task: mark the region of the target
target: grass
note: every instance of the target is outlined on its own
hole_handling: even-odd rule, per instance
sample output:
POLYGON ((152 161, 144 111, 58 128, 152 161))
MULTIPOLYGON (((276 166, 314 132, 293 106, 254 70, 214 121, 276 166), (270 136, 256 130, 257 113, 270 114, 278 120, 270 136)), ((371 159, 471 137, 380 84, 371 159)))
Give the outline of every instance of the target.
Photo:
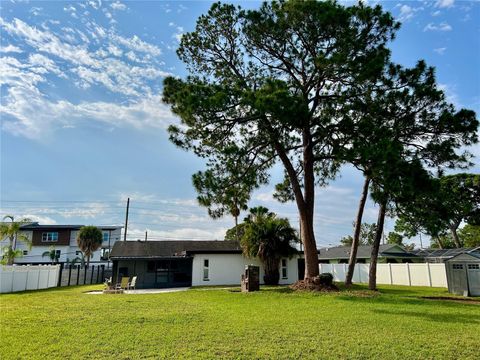
POLYGON ((266 288, 259 292, 246 294, 226 289, 195 289, 184 292, 142 295, 87 295, 85 291, 99 289, 99 286, 82 286, 4 295, 0 296, 1 314, 0 359, 93 359, 102 358, 125 359, 191 358, 196 359, 226 358, 245 359, 321 359, 325 358, 338 359, 478 359, 480 348, 480 306, 476 304, 420 299, 421 296, 447 296, 445 289, 382 286, 380 294, 374 295, 360 286, 335 294, 294 293, 287 288, 266 288))

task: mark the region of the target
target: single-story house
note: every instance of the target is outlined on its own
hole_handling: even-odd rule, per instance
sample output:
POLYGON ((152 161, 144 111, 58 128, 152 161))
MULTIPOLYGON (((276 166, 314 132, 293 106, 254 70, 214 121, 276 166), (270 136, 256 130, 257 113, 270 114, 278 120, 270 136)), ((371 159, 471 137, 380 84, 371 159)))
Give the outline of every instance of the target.
MULTIPOLYGON (((423 262, 422 258, 406 250, 401 246, 394 244, 386 244, 384 245, 380 245, 378 257, 378 262, 383 263, 402 263, 423 262)), ((329 263, 333 264, 342 263, 347 263, 349 262, 351 247, 349 246, 336 246, 338 247, 323 248, 319 250, 319 263, 329 263)), ((359 245, 357 253, 357 263, 369 263, 371 255, 371 245, 359 245)))
MULTIPOLYGON (((113 263, 113 282, 118 283, 123 276, 137 276, 137 288, 150 288, 183 287, 207 285, 239 285, 245 266, 251 264, 260 266, 260 280, 262 284, 264 272, 263 267, 258 259, 252 259, 244 257, 239 243, 235 241, 120 241, 115 243, 110 255, 110 259, 113 263)), ((281 259, 280 268, 280 284, 290 284, 296 282, 299 278, 299 267, 301 266, 302 254, 300 253, 294 257, 281 259)))

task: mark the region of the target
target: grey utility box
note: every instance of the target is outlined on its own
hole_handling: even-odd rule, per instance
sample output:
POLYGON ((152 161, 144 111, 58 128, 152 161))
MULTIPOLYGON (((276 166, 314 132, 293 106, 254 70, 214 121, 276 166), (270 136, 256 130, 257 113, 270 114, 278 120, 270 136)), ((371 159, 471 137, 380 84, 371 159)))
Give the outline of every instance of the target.
POLYGON ((448 286, 449 293, 466 296, 480 296, 480 255, 476 253, 462 253, 451 258, 445 261, 448 286))

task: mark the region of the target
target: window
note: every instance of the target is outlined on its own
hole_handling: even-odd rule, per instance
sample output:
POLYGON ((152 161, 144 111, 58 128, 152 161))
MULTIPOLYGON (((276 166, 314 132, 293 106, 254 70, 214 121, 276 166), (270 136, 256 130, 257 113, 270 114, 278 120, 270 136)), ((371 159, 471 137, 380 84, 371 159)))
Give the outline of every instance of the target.
POLYGON ((108 260, 109 258, 109 249, 107 248, 103 248, 102 247, 100 256, 101 260, 108 260))
POLYGON ((209 281, 209 261, 208 259, 204 259, 203 268, 203 281, 209 281))
POLYGON ((463 264, 453 264, 453 269, 456 270, 463 270, 463 264))
POLYGON ((103 242, 104 242, 108 243, 110 236, 109 237, 109 232, 104 232, 102 233, 103 237, 103 242))
POLYGON ((42 233, 42 242, 57 242, 58 240, 58 232, 46 232, 42 233))
POLYGON ((468 264, 468 269, 471 270, 480 270, 480 264, 468 264))
POLYGON ((23 256, 28 255, 28 251, 27 250, 23 250, 23 255, 25 255, 23 256))
POLYGON ((288 278, 287 263, 287 259, 282 259, 281 262, 281 269, 282 279, 286 279, 288 278))
POLYGON ((55 253, 55 258, 58 260, 60 258, 61 254, 61 250, 56 250, 55 253))
POLYGON ((83 253, 80 251, 76 251, 75 254, 77 256, 81 255, 83 253))

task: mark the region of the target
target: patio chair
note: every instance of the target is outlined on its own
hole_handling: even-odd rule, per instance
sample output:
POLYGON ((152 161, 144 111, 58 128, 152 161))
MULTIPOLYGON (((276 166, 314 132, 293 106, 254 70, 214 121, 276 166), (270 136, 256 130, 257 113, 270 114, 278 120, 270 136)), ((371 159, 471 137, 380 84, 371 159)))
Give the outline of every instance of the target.
POLYGON ((112 286, 112 277, 108 278, 105 278, 105 282, 104 283, 105 289, 110 289, 112 286))
POLYGON ((115 289, 118 290, 123 289, 127 289, 129 282, 129 277, 122 277, 121 280, 121 282, 116 284, 115 289))
POLYGON ((136 284, 137 276, 133 276, 131 281, 127 284, 127 290, 133 289, 134 291, 136 287, 136 284))

